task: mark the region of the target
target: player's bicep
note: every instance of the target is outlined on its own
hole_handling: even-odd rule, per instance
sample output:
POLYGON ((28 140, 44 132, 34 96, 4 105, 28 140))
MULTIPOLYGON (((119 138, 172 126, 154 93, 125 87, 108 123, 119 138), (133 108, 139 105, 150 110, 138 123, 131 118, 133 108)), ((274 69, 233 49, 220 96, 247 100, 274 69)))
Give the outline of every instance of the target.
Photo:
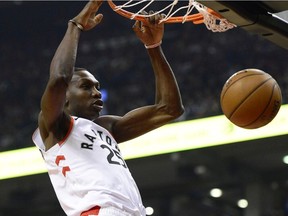
POLYGON ((165 111, 165 107, 158 106, 152 105, 154 106, 147 106, 136 109, 131 111, 122 117, 117 119, 112 126, 112 131, 113 135, 118 142, 123 142, 137 137, 157 128, 169 122, 174 118, 165 111))

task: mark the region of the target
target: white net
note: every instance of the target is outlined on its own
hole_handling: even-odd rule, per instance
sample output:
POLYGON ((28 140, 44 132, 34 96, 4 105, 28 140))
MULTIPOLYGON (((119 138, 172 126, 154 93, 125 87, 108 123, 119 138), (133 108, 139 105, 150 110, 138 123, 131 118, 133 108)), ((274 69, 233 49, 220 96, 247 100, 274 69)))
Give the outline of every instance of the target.
POLYGON ((191 1, 195 2, 195 7, 198 11, 203 17, 204 23, 208 29, 214 32, 224 32, 235 27, 237 27, 236 25, 228 21, 227 19, 219 17, 210 13, 209 12, 207 7, 199 3, 197 3, 193 0, 189 0, 189 2, 191 1))
MULTIPOLYGON (((126 17, 128 17, 131 19, 136 19, 140 17, 148 17, 153 16, 157 14, 165 14, 165 15, 161 22, 166 22, 171 23, 180 22, 184 23, 190 21, 196 24, 204 23, 208 29, 214 32, 224 32, 237 26, 205 6, 194 0, 189 0, 185 1, 173 0, 170 4, 170 1, 144 0, 134 1, 136 0, 129 0, 122 4, 117 3, 113 9, 117 12, 118 11, 124 12, 126 17), (154 3, 160 3, 162 7, 159 10, 159 4, 154 13, 144 14, 141 12, 149 10, 149 8, 153 8, 153 11, 155 11, 154 3), (167 4, 163 4, 164 1, 167 4)), ((109 1, 112 2, 112 0, 109 1)))

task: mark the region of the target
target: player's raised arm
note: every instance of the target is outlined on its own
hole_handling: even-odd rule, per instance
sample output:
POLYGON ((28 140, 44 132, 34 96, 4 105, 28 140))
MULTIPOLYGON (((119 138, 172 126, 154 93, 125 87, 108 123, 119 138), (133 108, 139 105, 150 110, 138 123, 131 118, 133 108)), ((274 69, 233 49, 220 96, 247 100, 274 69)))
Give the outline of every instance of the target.
POLYGON ((53 145, 55 141, 60 140, 64 136, 68 129, 69 125, 69 118, 64 112, 64 107, 66 100, 66 91, 73 74, 76 57, 77 53, 77 49, 81 31, 86 31, 91 29, 101 22, 102 14, 95 15, 103 1, 89 1, 78 15, 68 22, 68 28, 52 60, 50 67, 50 77, 41 101, 41 112, 39 116, 39 126, 42 138, 44 141, 52 132, 53 136, 53 143, 48 145, 53 145))
POLYGON ((161 15, 151 16, 146 22, 136 21, 133 27, 133 29, 137 36, 142 42, 147 49, 155 76, 156 86, 155 104, 153 105, 142 107, 131 111, 122 117, 116 119, 111 130, 116 139, 120 142, 128 140, 136 137, 161 126, 179 117, 184 111, 184 110, 177 82, 175 78, 172 70, 161 48, 161 44, 164 32, 164 24, 159 22, 161 15))

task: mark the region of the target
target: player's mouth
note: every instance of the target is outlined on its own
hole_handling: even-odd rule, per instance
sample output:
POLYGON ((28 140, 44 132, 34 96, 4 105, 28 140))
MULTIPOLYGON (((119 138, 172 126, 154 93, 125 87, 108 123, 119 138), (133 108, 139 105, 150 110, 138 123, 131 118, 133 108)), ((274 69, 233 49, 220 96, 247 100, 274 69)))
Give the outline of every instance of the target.
POLYGON ((97 100, 93 102, 92 105, 94 107, 98 109, 98 110, 102 110, 103 108, 103 101, 101 100, 97 100))

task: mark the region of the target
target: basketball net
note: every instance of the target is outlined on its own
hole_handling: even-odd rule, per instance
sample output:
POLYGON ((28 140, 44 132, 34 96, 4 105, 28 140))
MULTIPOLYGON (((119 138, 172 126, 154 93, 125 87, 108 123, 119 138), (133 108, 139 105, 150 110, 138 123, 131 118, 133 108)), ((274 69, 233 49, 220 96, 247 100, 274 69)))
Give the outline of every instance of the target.
POLYGON ((131 0, 125 1, 125 4, 119 4, 118 0, 116 6, 112 0, 108 0, 109 5, 114 11, 123 16, 127 18, 136 20, 145 21, 145 18, 153 16, 157 14, 165 14, 163 19, 160 20, 160 22, 169 23, 183 23, 191 21, 195 24, 200 24, 204 23, 208 30, 215 32, 224 32, 237 26, 230 22, 219 14, 209 8, 194 0, 188 0, 186 5, 182 6, 179 6, 179 0, 174 0, 169 4, 161 9, 155 12, 147 14, 141 13, 158 0, 138 0, 140 1, 131 0), (136 7, 140 8, 133 12, 131 11, 136 7), (183 14, 179 16, 175 15, 181 13, 183 14), (199 13, 191 14, 196 11, 199 13))

